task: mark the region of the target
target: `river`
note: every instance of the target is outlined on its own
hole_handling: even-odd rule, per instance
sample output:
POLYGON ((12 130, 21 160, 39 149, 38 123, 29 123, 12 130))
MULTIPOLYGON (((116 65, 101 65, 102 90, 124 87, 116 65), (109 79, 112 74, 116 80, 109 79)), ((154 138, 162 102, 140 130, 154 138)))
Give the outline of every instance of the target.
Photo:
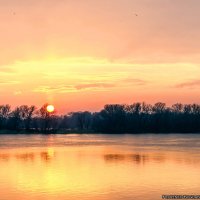
POLYGON ((83 134, 51 135, 30 135, 21 134, 17 135, 0 135, 0 200, 96 200, 157 200, 162 199, 162 195, 200 195, 200 135, 196 134, 144 134, 132 135, 126 134, 122 135, 100 134, 83 134))

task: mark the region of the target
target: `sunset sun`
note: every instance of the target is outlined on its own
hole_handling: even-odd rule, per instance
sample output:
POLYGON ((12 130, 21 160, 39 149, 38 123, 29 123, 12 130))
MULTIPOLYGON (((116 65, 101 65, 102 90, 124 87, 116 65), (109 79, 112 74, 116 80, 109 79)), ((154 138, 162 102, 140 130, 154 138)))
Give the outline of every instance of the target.
POLYGON ((46 108, 49 113, 55 112, 54 111, 55 109, 53 105, 48 105, 47 108, 46 108))

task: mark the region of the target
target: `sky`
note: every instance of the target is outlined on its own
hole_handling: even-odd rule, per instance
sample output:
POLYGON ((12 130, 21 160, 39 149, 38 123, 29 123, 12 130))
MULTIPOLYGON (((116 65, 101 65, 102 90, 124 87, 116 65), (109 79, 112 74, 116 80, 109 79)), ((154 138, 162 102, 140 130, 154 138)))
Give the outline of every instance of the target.
POLYGON ((13 108, 19 105, 28 104, 40 107, 45 103, 53 104, 60 113, 83 110, 98 111, 106 104, 115 103, 128 104, 139 101, 144 101, 148 103, 154 103, 160 101, 165 102, 170 105, 177 102, 188 103, 200 103, 200 0, 194 0, 72 0, 0 0, 0 104, 10 104, 13 108))

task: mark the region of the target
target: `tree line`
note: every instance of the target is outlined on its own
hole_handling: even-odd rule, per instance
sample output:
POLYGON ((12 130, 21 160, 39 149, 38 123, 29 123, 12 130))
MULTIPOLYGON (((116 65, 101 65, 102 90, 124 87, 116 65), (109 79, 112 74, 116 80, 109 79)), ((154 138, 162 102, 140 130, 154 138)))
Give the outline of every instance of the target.
POLYGON ((184 104, 178 103, 168 107, 165 103, 159 102, 153 105, 144 103, 134 103, 130 105, 110 104, 105 106, 101 111, 92 113, 88 111, 80 112, 72 112, 65 115, 58 115, 54 112, 50 113, 46 110, 48 104, 43 105, 42 107, 38 109, 34 106, 30 106, 24 105, 17 107, 12 111, 10 105, 0 105, 0 130, 10 130, 11 134, 12 131, 19 132, 52 133, 56 132, 60 133, 75 132, 119 133, 200 133, 200 104, 184 104))

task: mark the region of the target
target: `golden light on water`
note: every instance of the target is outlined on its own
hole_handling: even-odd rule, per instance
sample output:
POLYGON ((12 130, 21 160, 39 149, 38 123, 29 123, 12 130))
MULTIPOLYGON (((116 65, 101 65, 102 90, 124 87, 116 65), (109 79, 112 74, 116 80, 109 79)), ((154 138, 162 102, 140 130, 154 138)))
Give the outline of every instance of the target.
POLYGON ((1 199, 8 199, 19 200, 24 199, 50 200, 63 199, 78 200, 76 199, 99 200, 122 199, 126 200, 133 199, 143 200, 156 199, 161 199, 161 195, 166 193, 173 194, 198 194, 199 189, 200 169, 199 165, 200 161, 198 153, 199 147, 192 145, 194 141, 200 142, 199 136, 185 136, 180 144, 180 136, 137 136, 133 135, 123 136, 95 135, 91 134, 87 135, 80 135, 71 134, 65 135, 46 136, 42 135, 23 136, 0 136, 0 181, 1 199), (190 145, 190 150, 182 145, 182 151, 177 150, 174 141, 179 145, 187 144, 190 145), (156 137, 159 139, 165 140, 167 145, 161 145, 155 142, 156 137), (111 145, 106 142, 109 140, 115 141, 111 145), (142 146, 145 138, 147 146, 142 146), (20 143, 15 139, 20 137, 20 143), (86 138, 89 143, 86 144, 86 138), (5 140, 8 141, 5 146, 5 140), (169 146, 172 148, 168 151, 169 146), (190 143, 187 139, 190 138, 190 143), (156 151, 159 147, 159 152, 156 151), (119 145, 123 142, 123 145, 119 145), (151 144, 154 144, 153 148, 151 144))
POLYGON ((48 105, 47 107, 47 111, 50 113, 54 112, 55 108, 53 105, 48 105))

